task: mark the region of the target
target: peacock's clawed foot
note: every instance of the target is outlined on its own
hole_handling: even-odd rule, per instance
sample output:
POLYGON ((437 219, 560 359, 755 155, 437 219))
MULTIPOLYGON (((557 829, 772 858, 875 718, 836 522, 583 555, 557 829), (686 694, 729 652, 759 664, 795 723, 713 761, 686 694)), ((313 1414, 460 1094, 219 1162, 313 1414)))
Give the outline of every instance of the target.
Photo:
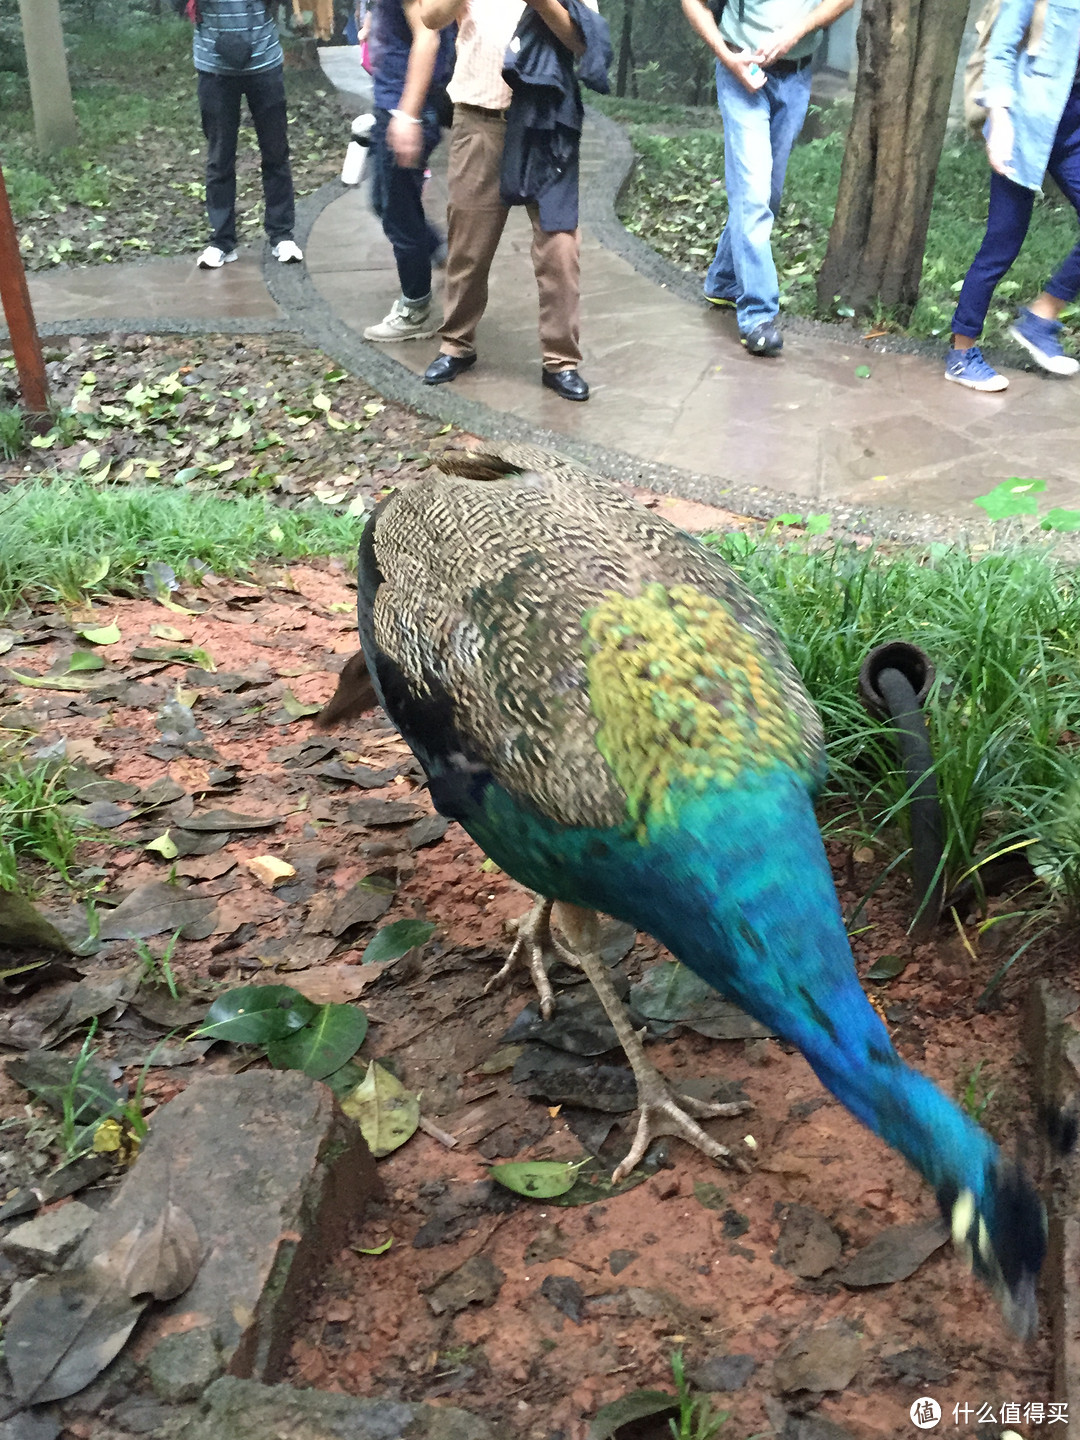
POLYGON ((553 901, 541 897, 531 910, 517 920, 517 936, 508 954, 506 962, 485 987, 484 994, 504 983, 518 968, 527 968, 538 996, 540 1012, 544 1020, 549 1020, 555 1012, 555 998, 545 967, 545 960, 559 959, 573 963, 573 957, 554 935, 551 924, 553 901))
POLYGON ((639 1120, 631 1149, 616 1168, 612 1177, 613 1184, 621 1181, 639 1164, 653 1140, 662 1136, 677 1136, 712 1159, 744 1171, 749 1169, 745 1162, 707 1134, 692 1116, 703 1118, 730 1117, 744 1113, 752 1108, 750 1102, 706 1102, 672 1091, 659 1073, 653 1069, 651 1076, 638 1076, 639 1120))

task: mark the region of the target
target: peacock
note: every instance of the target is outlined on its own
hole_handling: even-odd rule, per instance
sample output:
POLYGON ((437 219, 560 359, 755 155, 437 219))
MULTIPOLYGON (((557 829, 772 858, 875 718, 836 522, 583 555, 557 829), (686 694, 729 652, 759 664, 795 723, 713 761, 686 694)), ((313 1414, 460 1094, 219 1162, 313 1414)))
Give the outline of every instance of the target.
POLYGON ((776 632, 751 594, 718 555, 582 467, 531 446, 504 445, 496 452, 446 452, 433 473, 381 502, 364 529, 359 549, 358 626, 373 689, 358 699, 353 668, 354 710, 377 698, 423 765, 436 809, 459 822, 495 863, 539 895, 498 978, 527 965, 547 1014, 554 1003, 543 960, 556 952, 578 964, 597 991, 636 1076, 640 1111, 634 1141, 616 1174, 628 1174, 656 1134, 677 1134, 716 1160, 734 1160, 697 1122, 745 1108, 678 1097, 648 1059, 598 955, 598 911, 651 934, 716 990, 800 1049, 824 1085, 861 1121, 903 1155, 932 1185, 959 1252, 994 1292, 1013 1331, 1029 1337, 1037 1324, 1035 1285, 1046 1247, 1045 1210, 1030 1180, 962 1110, 901 1058, 859 983, 812 803, 826 776, 822 724, 776 632), (553 904, 563 940, 552 932, 553 904))

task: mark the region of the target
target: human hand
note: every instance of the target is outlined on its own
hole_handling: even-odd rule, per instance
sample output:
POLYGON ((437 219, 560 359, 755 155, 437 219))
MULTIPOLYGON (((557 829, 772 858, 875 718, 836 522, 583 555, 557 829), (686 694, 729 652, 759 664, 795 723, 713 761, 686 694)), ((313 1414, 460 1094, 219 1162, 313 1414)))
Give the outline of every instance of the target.
POLYGON ((1014 145, 1014 127, 1008 109, 998 108, 990 111, 988 133, 986 139, 988 159, 992 169, 1003 176, 1009 177, 1012 169, 1011 163, 1014 145))
POLYGON ((386 140, 398 166, 407 169, 418 168, 423 147, 423 128, 419 120, 415 120, 401 112, 397 112, 392 115, 387 127, 386 140))
POLYGON ((803 34, 795 28, 775 32, 754 54, 753 59, 765 69, 775 61, 787 55, 791 48, 803 38, 803 34))
POLYGON ((763 87, 767 78, 759 63, 747 52, 729 52, 721 60, 730 71, 750 93, 755 93, 763 87))

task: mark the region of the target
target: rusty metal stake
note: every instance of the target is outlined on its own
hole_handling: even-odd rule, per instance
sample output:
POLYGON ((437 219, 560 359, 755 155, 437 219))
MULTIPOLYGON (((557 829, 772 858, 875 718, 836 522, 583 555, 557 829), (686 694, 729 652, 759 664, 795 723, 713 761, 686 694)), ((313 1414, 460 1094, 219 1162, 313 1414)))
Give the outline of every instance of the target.
POLYGON ((13 218, 2 173, 0 168, 0 299, 9 329, 24 406, 31 415, 45 416, 49 409, 49 395, 44 362, 13 218))

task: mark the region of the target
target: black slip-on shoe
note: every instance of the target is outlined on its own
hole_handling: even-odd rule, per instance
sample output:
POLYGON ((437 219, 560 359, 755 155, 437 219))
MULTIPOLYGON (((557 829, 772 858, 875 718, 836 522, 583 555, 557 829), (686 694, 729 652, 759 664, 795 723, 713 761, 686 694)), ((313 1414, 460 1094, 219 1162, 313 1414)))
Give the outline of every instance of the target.
POLYGON ((456 356, 440 352, 423 373, 423 384, 436 385, 453 381, 459 374, 476 364, 477 356, 475 352, 465 356, 456 356))
POLYGON ((542 384, 568 401, 587 401, 590 393, 588 384, 580 375, 576 369, 565 369, 557 371, 542 370, 542 384))

